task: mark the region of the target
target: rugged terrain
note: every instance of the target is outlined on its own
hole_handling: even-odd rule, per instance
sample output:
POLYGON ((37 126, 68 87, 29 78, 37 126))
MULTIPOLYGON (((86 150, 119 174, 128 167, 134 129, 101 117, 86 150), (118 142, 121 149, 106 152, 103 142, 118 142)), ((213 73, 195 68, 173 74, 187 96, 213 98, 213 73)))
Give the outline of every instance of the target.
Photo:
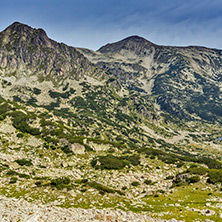
POLYGON ((158 46, 138 36, 133 36, 116 43, 109 44, 100 48, 97 52, 86 49, 77 49, 49 39, 44 30, 32 28, 17 21, 0 33, 0 175, 0 193, 2 201, 2 209, 7 209, 6 213, 1 212, 1 219, 7 221, 18 221, 18 214, 25 221, 49 221, 56 217, 61 221, 90 221, 94 220, 127 221, 158 221, 162 219, 186 221, 220 221, 222 216, 222 199, 221 188, 222 176, 221 125, 221 75, 222 51, 200 47, 183 47, 158 46), (21 203, 30 210, 26 211, 21 203))

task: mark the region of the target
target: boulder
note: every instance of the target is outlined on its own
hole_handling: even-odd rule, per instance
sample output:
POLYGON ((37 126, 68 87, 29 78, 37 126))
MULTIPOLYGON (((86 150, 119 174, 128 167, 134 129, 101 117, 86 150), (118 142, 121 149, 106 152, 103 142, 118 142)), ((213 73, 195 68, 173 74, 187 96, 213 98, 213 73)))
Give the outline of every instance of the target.
POLYGON ((72 149, 73 153, 78 154, 84 154, 85 152, 85 147, 83 145, 76 143, 75 143, 71 145, 71 151, 72 149))

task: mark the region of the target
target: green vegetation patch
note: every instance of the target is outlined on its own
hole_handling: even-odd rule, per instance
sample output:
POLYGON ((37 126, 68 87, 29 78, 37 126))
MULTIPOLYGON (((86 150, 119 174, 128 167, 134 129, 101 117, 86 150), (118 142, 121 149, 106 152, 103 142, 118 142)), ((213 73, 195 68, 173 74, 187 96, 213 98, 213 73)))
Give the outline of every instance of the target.
POLYGON ((211 183, 215 184, 216 183, 222 183, 222 170, 212 169, 208 174, 208 182, 211 183))
POLYGON ((125 167, 126 166, 133 165, 135 166, 140 164, 140 158, 138 155, 124 156, 118 157, 110 154, 106 156, 100 156, 95 158, 91 161, 91 165, 96 169, 109 169, 107 170, 116 169, 121 169, 125 167))
POLYGON ((39 135, 40 133, 39 129, 38 128, 34 128, 28 125, 28 123, 27 123, 30 118, 31 120, 31 116, 24 113, 20 111, 13 111, 13 112, 9 114, 11 115, 13 122, 13 126, 17 129, 24 133, 28 133, 32 135, 39 135))
POLYGON ((29 160, 22 158, 24 159, 18 159, 14 161, 16 162, 21 166, 32 166, 33 165, 31 160, 29 160))
POLYGON ((202 167, 194 167, 189 169, 188 168, 188 172, 192 174, 200 175, 204 175, 210 171, 206 168, 202 167))
POLYGON ((121 195, 123 195, 125 194, 121 191, 108 187, 94 181, 89 181, 85 179, 86 180, 82 180, 81 183, 83 183, 88 186, 93 188, 99 191, 99 193, 103 195, 103 194, 108 193, 117 193, 121 195))

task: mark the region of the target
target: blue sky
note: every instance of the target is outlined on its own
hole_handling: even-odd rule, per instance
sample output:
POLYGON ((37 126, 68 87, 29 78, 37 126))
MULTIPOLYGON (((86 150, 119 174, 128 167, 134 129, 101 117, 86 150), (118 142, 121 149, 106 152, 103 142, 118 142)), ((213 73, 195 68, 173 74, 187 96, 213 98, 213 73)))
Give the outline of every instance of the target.
POLYGON ((45 29, 49 37, 57 41, 65 43, 72 46, 89 48, 95 50, 107 43, 117 41, 131 35, 139 35, 157 44, 166 45, 176 45, 180 46, 193 45, 200 45, 209 47, 222 49, 222 0, 6 0, 2 0, 0 11, 0 30, 2 30, 15 21, 24 23, 36 28, 41 28, 45 29))

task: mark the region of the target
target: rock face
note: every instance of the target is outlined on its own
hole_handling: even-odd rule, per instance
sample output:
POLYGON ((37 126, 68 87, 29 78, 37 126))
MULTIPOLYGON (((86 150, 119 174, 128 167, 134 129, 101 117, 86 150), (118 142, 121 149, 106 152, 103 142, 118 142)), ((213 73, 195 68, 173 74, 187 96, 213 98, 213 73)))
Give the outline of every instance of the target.
MULTIPOLYGON (((91 76, 96 75, 98 69, 93 65, 73 47, 70 47, 62 43, 58 43, 48 38, 48 37, 45 31, 41 29, 34 29, 29 26, 16 22, 0 33, 0 73, 4 73, 4 75, 15 76, 18 78, 22 76, 33 75, 37 75, 40 82, 46 79, 51 79, 56 82, 58 82, 67 78, 74 79, 81 79, 86 75, 91 76)), ((102 71, 100 71, 100 76, 103 76, 102 71)))
POLYGON ((94 52, 90 50, 82 49, 77 49, 98 66, 110 72, 116 76, 124 86, 130 90, 146 96, 150 99, 154 97, 157 104, 160 105, 161 110, 165 111, 172 115, 188 120, 201 119, 209 121, 222 121, 222 99, 220 93, 222 89, 222 65, 222 51, 220 50, 194 46, 184 47, 158 46, 139 36, 132 36, 121 41, 103 46, 98 51, 94 52))

